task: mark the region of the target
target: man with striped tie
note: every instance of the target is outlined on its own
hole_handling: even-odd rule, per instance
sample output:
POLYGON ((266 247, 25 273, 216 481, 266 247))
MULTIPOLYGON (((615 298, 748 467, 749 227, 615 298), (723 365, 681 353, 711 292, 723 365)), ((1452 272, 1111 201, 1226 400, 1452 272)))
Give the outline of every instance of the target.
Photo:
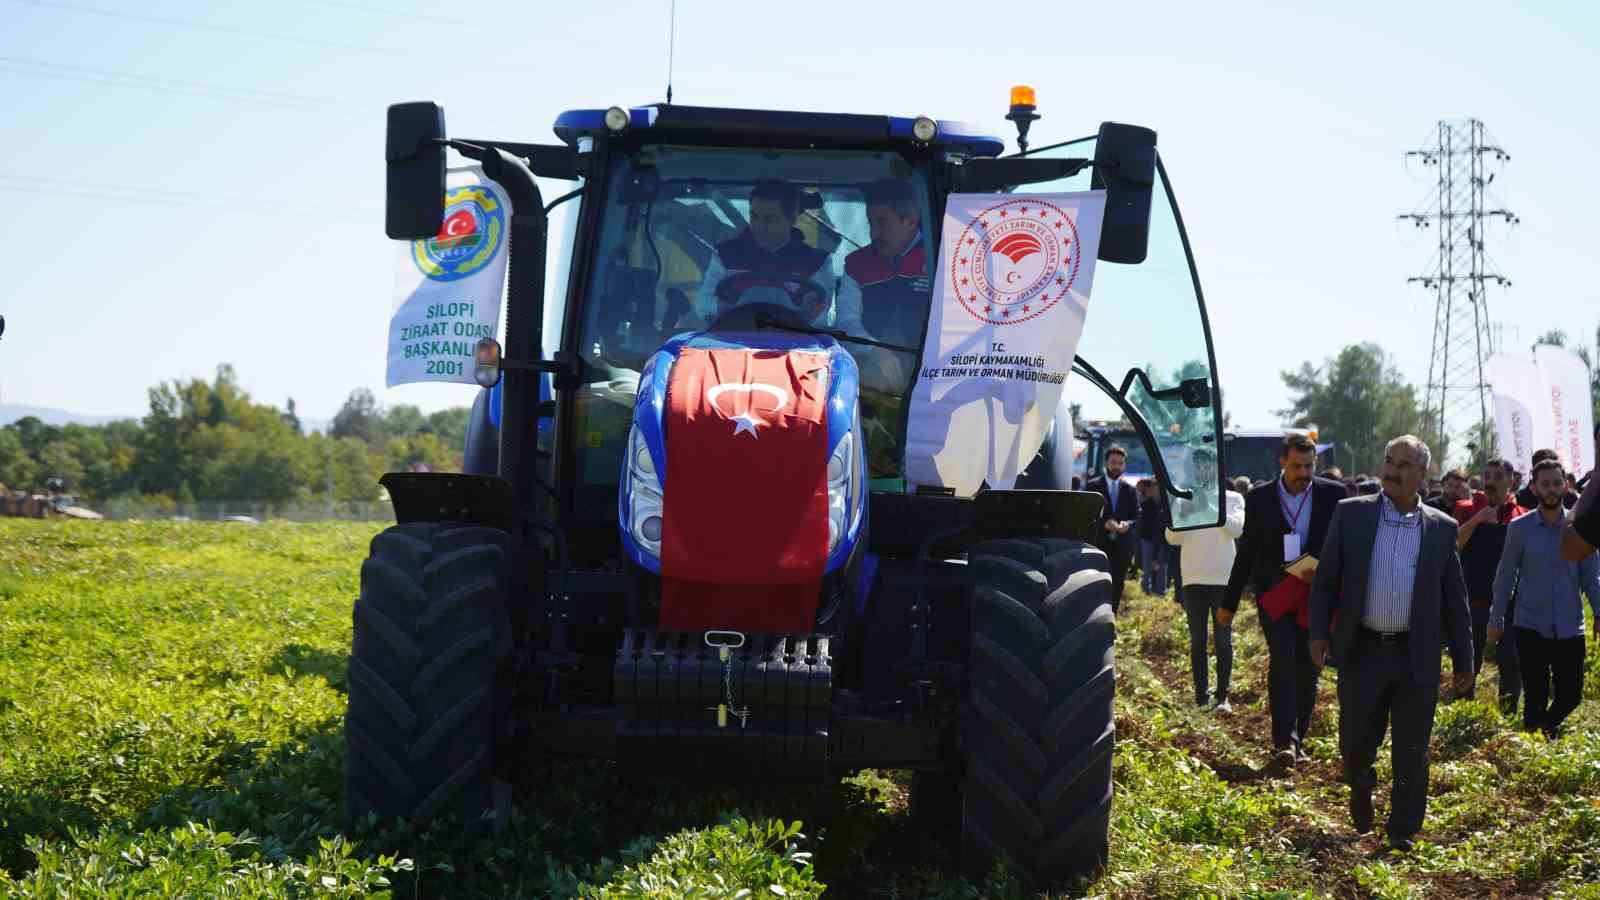
POLYGON ((1346 499, 1337 505, 1315 577, 1310 603, 1311 656, 1315 665, 1337 665, 1340 751, 1351 790, 1350 811, 1357 832, 1371 831, 1373 816, 1374 762, 1389 722, 1393 722, 1391 808, 1387 825, 1389 844, 1397 850, 1409 850, 1423 823, 1427 798, 1429 741, 1440 690, 1442 646, 1447 635, 1452 661, 1452 686, 1458 693, 1471 687, 1474 661, 1470 611, 1456 543, 1458 525, 1454 518, 1421 503, 1419 492, 1431 456, 1427 445, 1414 435, 1392 439, 1385 449, 1381 494, 1346 499))

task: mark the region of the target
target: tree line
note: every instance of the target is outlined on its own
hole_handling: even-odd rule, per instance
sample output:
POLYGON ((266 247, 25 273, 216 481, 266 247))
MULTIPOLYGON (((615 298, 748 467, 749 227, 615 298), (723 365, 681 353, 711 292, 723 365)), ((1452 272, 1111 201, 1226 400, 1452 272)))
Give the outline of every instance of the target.
POLYGON ((459 471, 469 410, 466 406, 425 414, 411 404, 383 408, 369 389, 353 389, 325 432, 306 433, 291 397, 282 409, 255 401, 241 388, 232 365, 221 364, 213 379, 175 379, 149 389, 149 410, 144 417, 91 426, 75 424, 54 427, 30 416, 0 428, 0 483, 13 490, 38 490, 52 479, 61 479, 69 492, 92 504, 122 499, 163 507, 209 501, 245 502, 277 506, 313 501, 349 502, 379 500, 378 478, 384 473, 424 465, 434 470, 459 471))
MULTIPOLYGON (((1418 389, 1405 380, 1389 355, 1375 343, 1352 344, 1318 364, 1307 361, 1296 370, 1280 373, 1289 395, 1289 406, 1276 412, 1294 427, 1318 426, 1320 441, 1336 443, 1336 460, 1348 475, 1379 472, 1384 446, 1391 437, 1412 432, 1431 442, 1434 459, 1442 462, 1452 450, 1426 431, 1425 412, 1418 389)), ((1589 369, 1596 422, 1600 419, 1600 329, 1596 326, 1592 345, 1581 338, 1572 340, 1561 328, 1545 332, 1534 343, 1567 347, 1583 360, 1589 369)), ((1487 433, 1474 435, 1466 450, 1474 468, 1496 453, 1492 422, 1487 433)))
MULTIPOLYGON (((459 471, 470 410, 463 406, 426 414, 410 404, 383 408, 371 391, 360 387, 350 393, 324 433, 304 430, 291 397, 282 409, 254 401, 240 386, 232 365, 221 364, 213 379, 174 379, 149 389, 149 411, 144 417, 94 425, 51 426, 31 416, 0 428, 0 484, 14 490, 41 489, 49 479, 63 479, 68 491, 93 504, 122 498, 160 506, 210 501, 246 502, 278 506, 312 501, 367 502, 379 499, 379 476, 423 465, 437 471, 459 471)), ((1295 427, 1317 424, 1321 441, 1336 443, 1336 461, 1350 474, 1379 471, 1384 444, 1394 435, 1424 431, 1424 411, 1418 389, 1406 381, 1386 351, 1373 343, 1347 345, 1333 357, 1280 374, 1290 402, 1276 414, 1295 427)), ((1593 346, 1552 329, 1535 342, 1569 347, 1589 365, 1598 421, 1600 412, 1600 330, 1596 329, 1593 346)), ((1143 412, 1162 430, 1189 428, 1193 423, 1167 419, 1201 412, 1156 404, 1143 412)), ((1470 451, 1474 465, 1493 453, 1493 434, 1479 435, 1470 451)), ((1205 376, 1204 365, 1196 362, 1174 374, 1176 379, 1205 376)), ((1435 459, 1445 459, 1450 448, 1434 446, 1435 459)))

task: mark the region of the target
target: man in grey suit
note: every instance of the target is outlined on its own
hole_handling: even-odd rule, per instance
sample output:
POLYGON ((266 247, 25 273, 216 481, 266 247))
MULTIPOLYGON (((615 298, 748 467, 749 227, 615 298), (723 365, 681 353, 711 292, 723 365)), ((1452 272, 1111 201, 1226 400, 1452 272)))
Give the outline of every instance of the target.
POLYGON ((1393 781, 1387 830, 1390 846, 1399 850, 1410 849, 1424 819, 1427 798, 1429 741, 1440 690, 1442 637, 1449 637, 1455 691, 1471 687, 1473 668, 1471 617, 1456 545, 1457 523, 1451 516, 1421 504, 1419 493, 1431 452, 1418 437, 1407 435, 1389 441, 1382 467, 1382 493, 1343 500, 1337 506, 1319 562, 1310 602, 1311 658, 1316 665, 1337 665, 1340 749, 1350 787, 1350 812, 1357 832, 1372 830, 1376 755, 1391 718, 1393 781))

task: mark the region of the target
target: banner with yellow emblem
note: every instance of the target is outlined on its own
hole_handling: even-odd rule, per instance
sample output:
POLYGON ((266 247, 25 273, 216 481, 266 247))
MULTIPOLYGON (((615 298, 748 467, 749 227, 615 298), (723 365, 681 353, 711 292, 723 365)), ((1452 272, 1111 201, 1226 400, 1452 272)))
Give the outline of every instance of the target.
POLYGON ((443 225, 433 238, 401 243, 389 333, 386 386, 420 382, 473 382, 473 352, 478 339, 497 336, 507 263, 507 237, 512 214, 510 203, 504 192, 475 166, 452 169, 447 174, 443 225))

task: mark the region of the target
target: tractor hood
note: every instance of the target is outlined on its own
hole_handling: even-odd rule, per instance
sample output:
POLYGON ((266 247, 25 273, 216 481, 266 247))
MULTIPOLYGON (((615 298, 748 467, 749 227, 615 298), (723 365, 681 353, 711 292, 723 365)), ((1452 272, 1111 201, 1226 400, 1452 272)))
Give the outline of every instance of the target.
POLYGON ((744 631, 810 632, 824 579, 846 567, 862 532, 865 507, 865 456, 856 419, 858 378, 855 362, 831 337, 764 332, 698 333, 671 339, 648 361, 640 380, 619 498, 619 519, 625 551, 643 568, 662 575, 662 627, 693 629, 726 628, 744 631))

